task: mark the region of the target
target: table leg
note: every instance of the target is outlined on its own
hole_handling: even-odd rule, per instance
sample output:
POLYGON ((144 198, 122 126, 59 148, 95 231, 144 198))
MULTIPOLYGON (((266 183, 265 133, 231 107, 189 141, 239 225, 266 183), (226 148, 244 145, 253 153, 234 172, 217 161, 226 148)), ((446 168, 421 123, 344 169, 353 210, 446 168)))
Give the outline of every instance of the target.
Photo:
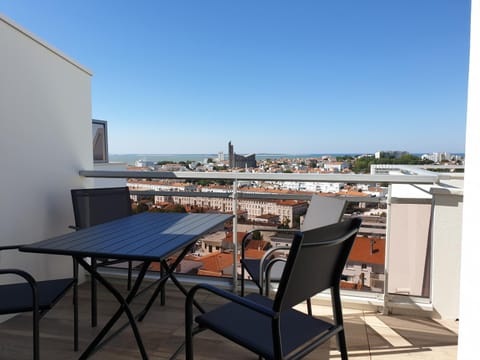
MULTIPOLYGON (((151 296, 149 300, 144 308, 137 316, 138 321, 142 322, 144 318, 158 296, 160 292, 164 293, 164 287, 166 282, 171 275, 167 270, 165 275, 161 275, 160 279, 158 280, 158 284, 151 296)), ((163 262, 161 261, 161 266, 163 269, 164 265, 163 262)), ((161 274, 165 272, 166 271, 162 271, 161 274)), ((168 266, 165 267, 168 268, 168 266)), ((164 303, 161 304, 164 305, 164 303)))
POLYGON ((79 359, 87 359, 94 351, 106 335, 124 312, 127 316, 131 327, 133 331, 141 354, 143 359, 148 359, 136 322, 135 318, 129 307, 130 302, 133 300, 150 265, 151 261, 145 261, 142 265, 142 267, 133 287, 125 299, 114 286, 112 286, 109 282, 87 263, 84 259, 79 257, 77 260, 82 267, 91 274, 92 278, 99 282, 117 299, 120 304, 119 308, 116 312, 86 349, 79 359))
MULTIPOLYGON (((164 290, 164 286, 169 277, 172 280, 179 290, 187 296, 187 291, 174 275, 174 271, 186 255, 190 250, 194 244, 189 245, 180 254, 172 265, 169 266, 165 260, 160 261, 162 269, 165 269, 165 275, 162 276, 157 287, 143 310, 139 314, 137 318, 140 322, 142 321, 158 296, 160 292, 164 290)), ((205 312, 198 302, 194 301, 195 306, 203 313, 205 312)))
MULTIPOLYGON (((170 278, 181 292, 186 296, 187 296, 188 292, 185 288, 178 280, 174 275, 172 270, 172 272, 169 275, 170 278)), ((199 303, 195 300, 193 302, 194 304, 200 312, 205 313, 205 311, 199 303)))
MULTIPOLYGON (((94 277, 92 275, 91 280, 91 326, 96 328, 97 324, 97 317, 98 319, 97 310, 97 292, 96 281, 94 277)), ((97 262, 96 258, 92 257, 91 260, 91 265, 92 269, 96 270, 97 268, 97 262)))

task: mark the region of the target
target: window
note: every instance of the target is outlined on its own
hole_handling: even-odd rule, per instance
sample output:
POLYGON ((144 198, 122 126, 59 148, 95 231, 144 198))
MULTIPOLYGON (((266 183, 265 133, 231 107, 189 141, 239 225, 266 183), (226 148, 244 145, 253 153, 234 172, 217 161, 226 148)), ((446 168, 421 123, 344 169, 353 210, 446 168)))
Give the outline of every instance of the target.
POLYGON ((107 121, 92 119, 92 132, 93 154, 93 159, 95 163, 108 163, 108 148, 107 143, 108 145, 107 139, 108 141, 107 134, 107 121))

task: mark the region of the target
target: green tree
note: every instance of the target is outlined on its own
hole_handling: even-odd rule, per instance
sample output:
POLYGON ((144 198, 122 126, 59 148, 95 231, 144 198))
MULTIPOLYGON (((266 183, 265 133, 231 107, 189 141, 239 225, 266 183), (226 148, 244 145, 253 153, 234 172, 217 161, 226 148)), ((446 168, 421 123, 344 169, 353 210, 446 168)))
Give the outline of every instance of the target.
POLYGON ((278 227, 278 229, 289 229, 290 219, 288 217, 284 217, 282 220, 281 224, 278 227))
POLYGON ((370 164, 374 161, 374 157, 362 157, 356 159, 353 164, 352 169, 355 173, 360 173, 358 174, 365 173, 369 173, 370 169, 370 164))
POLYGON ((149 210, 149 208, 147 204, 143 202, 141 202, 137 205, 136 209, 136 213, 140 213, 145 212, 149 210))
POLYGON ((263 236, 261 232, 262 231, 256 230, 252 232, 252 240, 263 240, 263 236))

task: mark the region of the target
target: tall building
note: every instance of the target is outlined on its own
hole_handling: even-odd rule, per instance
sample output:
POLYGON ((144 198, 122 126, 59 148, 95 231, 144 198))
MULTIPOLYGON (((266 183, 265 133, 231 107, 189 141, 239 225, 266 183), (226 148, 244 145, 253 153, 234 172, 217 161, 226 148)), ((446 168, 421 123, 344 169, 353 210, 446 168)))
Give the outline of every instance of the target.
POLYGON ((245 156, 239 155, 234 152, 234 146, 229 141, 228 145, 229 159, 229 165, 231 169, 236 168, 243 168, 247 167, 249 168, 253 168, 257 167, 256 158, 255 154, 249 154, 245 156))

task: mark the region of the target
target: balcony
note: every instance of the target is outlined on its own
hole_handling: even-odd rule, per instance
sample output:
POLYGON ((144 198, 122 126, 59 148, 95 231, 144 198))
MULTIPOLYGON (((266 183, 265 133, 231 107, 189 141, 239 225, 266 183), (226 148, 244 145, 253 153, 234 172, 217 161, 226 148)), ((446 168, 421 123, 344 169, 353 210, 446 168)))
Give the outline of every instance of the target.
MULTIPOLYGON (((391 190, 389 199, 367 198, 361 200, 388 208, 385 233, 392 246, 404 238, 403 234, 410 226, 409 235, 434 249, 422 254, 422 266, 408 270, 404 264, 396 267, 392 265, 398 257, 395 253, 381 252, 385 259, 381 273, 371 274, 369 290, 342 290, 350 357, 369 359, 398 358, 408 355, 424 359, 455 359, 457 349, 457 295, 451 290, 459 286, 455 276, 447 283, 441 277, 442 271, 449 271, 451 275, 458 266, 459 259, 453 256, 451 245, 448 252, 442 250, 445 235, 450 240, 458 237, 460 232, 458 219, 462 216, 458 199, 460 190, 449 187, 434 185, 430 191, 429 200, 402 196, 391 190), (419 215, 418 208, 422 209, 427 203, 427 229, 423 221, 405 222, 406 228, 397 224, 405 214, 402 210, 405 206, 409 213, 419 215), (419 279, 429 279, 422 283, 422 292, 415 294, 412 290, 419 279), (406 270, 415 280, 406 282, 400 277, 406 270), (446 213, 450 227, 447 234, 443 233, 446 213), (390 284, 400 281, 402 285, 387 287, 390 279, 390 284), (431 262, 436 265, 423 267, 431 262), (449 291, 449 296, 441 296, 449 291)), ((156 306, 139 329, 146 340, 147 351, 152 358, 168 358, 182 341, 183 333, 183 310, 184 298, 172 287, 165 307, 156 306)), ((65 298, 59 309, 55 309, 41 322, 42 348, 49 358, 76 358, 71 349, 71 323, 70 300, 65 298)), ((0 352, 0 358, 15 354, 16 358, 29 357, 30 325, 30 315, 21 315, 0 324, 0 332, 5 345, 0 352)), ((422 175, 375 175, 347 179, 345 174, 341 181, 391 182, 392 190, 398 184, 414 188, 432 183, 458 182, 458 175, 442 174, 428 174, 422 169, 422 175)), ((193 177, 226 178, 240 175, 263 179, 261 174, 252 175, 209 173, 205 174, 185 173, 146 173, 138 174, 121 171, 80 171, 85 180, 91 177, 107 182, 125 184, 125 177, 165 177, 186 178, 193 177)), ((97 353, 102 359, 117 358, 124 355, 129 359, 138 357, 131 331, 127 329, 97 353)), ((203 358, 214 358, 221 348, 231 349, 231 357, 236 359, 251 358, 251 354, 208 333, 204 333, 197 342, 206 341, 198 349, 203 358)), ((81 350, 92 339, 97 330, 89 327, 89 304, 88 277, 81 286, 80 324, 81 350)), ((236 278, 231 279, 200 276, 184 276, 180 277, 187 286, 196 282, 209 282, 231 289, 237 287, 236 278)), ((323 294, 318 294, 314 300, 315 315, 324 316, 325 303, 329 298, 323 294)), ((109 296, 103 294, 99 312, 106 319, 111 312, 113 301, 109 296)), ((331 343, 329 348, 323 348, 310 355, 310 359, 323 358, 326 351, 330 351, 330 358, 336 358, 335 344, 331 343)), ((235 201, 252 196, 237 190, 235 185, 231 193, 217 194, 235 201)), ((118 268, 103 272, 112 279, 125 277, 125 270, 118 268)), ((371 225, 363 227, 362 233, 378 235, 377 228, 371 225)), ((407 252, 399 261, 415 257, 419 248, 412 248, 415 253, 407 252)), ((165 192, 148 192, 149 195, 165 196, 165 192)), ((215 299, 208 298, 210 307, 219 302, 215 299)), ((194 193, 182 193, 183 197, 199 195, 194 193)), ((359 198, 349 198, 349 202, 358 202, 359 198)), ((282 174, 277 175, 275 181, 282 180, 282 174)), ((133 194, 140 195, 143 191, 133 191, 133 194)), ((150 278, 155 278, 156 274, 152 271, 150 278)), ((118 287, 125 286, 123 280, 118 287)), ((294 176, 289 173, 289 181, 294 176)), ((56 195, 61 196, 62 189, 56 195)))
MULTIPOLYGON (((473 323, 478 317, 478 308, 474 285, 476 281, 476 229, 477 215, 473 208, 476 198, 476 179, 465 180, 465 188, 469 187, 469 212, 463 211, 463 188, 451 174, 440 174, 405 168, 395 174, 354 175, 348 178, 341 174, 302 178, 302 181, 369 183, 385 183, 390 185, 390 211, 386 226, 387 249, 385 258, 386 276, 372 276, 372 283, 379 291, 372 294, 345 291, 343 295, 346 317, 348 343, 352 358, 403 358, 407 356, 425 359, 454 359, 456 355, 456 330, 460 299, 466 312, 461 324, 473 323), (405 186, 428 196, 409 197, 402 192, 405 186), (462 277, 465 283, 460 298, 460 266, 465 267, 462 277), (397 250, 408 250, 407 256, 395 257, 397 250), (422 254, 416 246, 418 238, 424 246, 422 254), (407 246, 402 246, 402 239, 411 239, 407 246), (417 224, 417 213, 424 220, 417 224)), ((0 68, 9 70, 1 84, 0 110, 2 117, 0 141, 5 158, 0 197, 0 240, 3 245, 29 243, 64 233, 73 222, 69 190, 73 188, 124 184, 127 177, 255 180, 263 178, 258 174, 238 173, 138 174, 121 172, 121 165, 93 165, 90 99, 90 72, 21 28, 0 16, 0 37, 9 51, 9 57, 0 57, 0 68)), ((165 307, 158 307, 140 328, 152 358, 167 358, 181 341, 183 324, 183 299, 172 291, 165 307)), ((69 299, 65 298, 59 307, 48 314, 41 322, 41 350, 46 358, 77 358, 71 350, 69 299)), ((70 275, 70 260, 57 256, 39 256, 14 253, 0 256, 0 266, 28 269, 38 280, 70 275)), ((20 315, 11 319, 0 319, 1 344, 0 358, 30 358, 30 315, 20 315)), ((131 332, 127 330, 98 354, 98 358, 138 358, 131 332)), ((87 277, 81 287, 81 348, 93 338, 96 330, 89 327, 87 277)), ((223 344, 206 333, 200 337, 207 344, 198 348, 204 358, 211 358, 215 344, 223 344)), ((295 174, 271 174, 268 179, 276 181, 295 181, 300 178, 295 174)), ((231 357, 253 358, 241 349, 225 344, 231 357)), ((464 347, 475 347, 477 341, 464 331, 464 347)), ((111 301, 105 297, 100 313, 108 317, 111 301)), ((321 294, 313 300, 320 315, 324 298, 321 294)), ((235 278, 225 286, 236 287, 235 278)), ((333 351, 330 358, 338 358, 333 351)), ((119 270, 114 276, 123 275, 119 270)))
MULTIPOLYGON (((441 173, 429 171, 425 168, 399 165, 401 166, 382 166, 380 170, 373 168, 372 175, 319 174, 277 174, 212 172, 206 173, 184 172, 145 172, 96 170, 79 172, 82 176, 125 184, 127 179, 148 179, 142 190, 131 190, 134 196, 146 196, 169 200, 179 204, 210 204, 222 200, 221 211, 229 211, 235 214, 233 229, 233 253, 238 249, 237 232, 253 228, 238 224, 239 210, 255 212, 261 201, 266 203, 281 200, 308 200, 311 195, 307 193, 281 194, 265 191, 258 193, 240 188, 239 183, 248 181, 266 183, 321 181, 355 184, 389 184, 388 196, 350 196, 343 194, 348 203, 359 209, 379 209, 386 217, 376 217, 375 221, 365 219, 358 239, 344 273, 346 282, 354 291, 344 290, 345 297, 368 308, 388 313, 414 312, 422 316, 456 319, 458 314, 459 261, 463 192, 462 187, 463 173, 441 173), (159 187, 158 179, 167 179, 186 182, 201 179, 233 181, 233 186, 220 192, 198 192, 188 185, 189 191, 159 191, 151 190, 159 187), (363 285, 357 286, 360 280, 363 285)), ((237 278, 233 277, 231 286, 237 289, 237 278)), ((232 267, 239 273, 238 266, 233 258, 232 267)), ((350 209, 344 216, 352 216, 350 209)), ((236 273, 230 269, 229 274, 236 273)))

